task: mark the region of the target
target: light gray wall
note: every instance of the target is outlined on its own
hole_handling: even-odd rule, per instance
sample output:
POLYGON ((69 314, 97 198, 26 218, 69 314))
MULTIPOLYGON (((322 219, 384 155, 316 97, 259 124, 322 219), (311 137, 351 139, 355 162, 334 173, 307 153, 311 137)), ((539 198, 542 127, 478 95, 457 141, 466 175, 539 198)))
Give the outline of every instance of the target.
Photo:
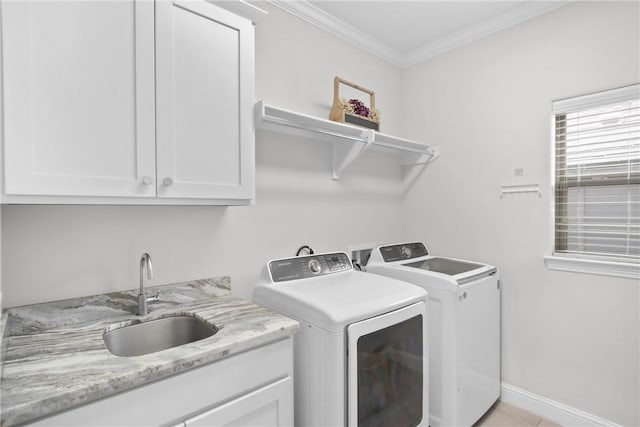
POLYGON ((640 79, 639 2, 577 2, 411 68, 405 75, 406 130, 411 137, 440 145, 442 155, 419 180, 403 204, 406 238, 427 241, 433 253, 482 260, 499 266, 503 272, 502 372, 504 382, 624 425, 640 425, 639 283, 634 280, 546 270, 542 257, 552 252, 551 131, 551 100, 637 83, 640 79), (499 198, 501 184, 540 184, 543 196, 520 194, 499 198), (524 177, 514 177, 515 168, 524 168, 524 177))
MULTIPOLYGON (((138 287, 138 260, 143 251, 149 251, 153 259, 155 277, 152 283, 159 284, 220 275, 231 275, 234 293, 249 298, 262 266, 271 258, 293 256, 300 245, 309 244, 316 250, 345 250, 353 242, 394 239, 400 232, 400 167, 386 156, 374 153, 356 162, 339 181, 331 181, 331 144, 297 140, 293 138, 259 133, 256 140, 257 190, 255 206, 240 207, 80 206, 2 206, 3 292, 5 307, 138 287)), ((385 131, 399 133, 400 71, 289 15, 265 4, 271 14, 256 26, 256 97, 274 105, 327 118, 333 96, 333 77, 337 75, 375 89, 385 131)))
POLYGON ((255 207, 2 206, 2 279, 4 307, 137 287, 139 254, 147 250, 153 255, 156 284, 220 275, 231 275, 235 294, 248 297, 261 267, 270 258, 292 255, 298 246, 307 242, 317 250, 345 249, 352 243, 424 239, 435 253, 492 262, 503 269, 503 374, 506 382, 620 423, 638 426, 639 302, 638 284, 630 280, 546 271, 541 257, 551 251, 549 114, 551 100, 638 81, 638 4, 576 3, 402 72, 266 4, 272 14, 257 26, 256 99, 317 116, 327 115, 332 98, 332 78, 336 74, 375 90, 384 131, 441 145, 442 157, 429 167, 404 202, 399 191, 400 168, 386 156, 373 153, 357 161, 338 183, 330 179, 331 151, 328 145, 263 134, 257 136, 257 195, 255 207), (499 200, 500 184, 541 183, 544 197, 518 196, 499 200), (524 167, 525 177, 513 178, 513 168, 524 167))

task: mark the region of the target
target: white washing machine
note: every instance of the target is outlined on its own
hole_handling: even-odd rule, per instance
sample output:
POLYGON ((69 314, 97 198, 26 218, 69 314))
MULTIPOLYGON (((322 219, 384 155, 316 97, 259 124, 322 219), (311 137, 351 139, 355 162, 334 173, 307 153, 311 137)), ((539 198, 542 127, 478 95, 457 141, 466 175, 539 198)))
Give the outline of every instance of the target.
POLYGON ((448 426, 471 426, 487 411, 500 396, 500 297, 499 270, 491 265, 429 255, 424 243, 415 242, 377 247, 372 250, 364 268, 369 272, 405 281, 423 287, 428 293, 428 311, 430 360, 430 423, 431 427, 448 426))
POLYGON ((428 359, 426 305, 427 294, 423 289, 401 281, 353 270, 349 257, 343 251, 275 260, 268 263, 252 296, 256 303, 273 309, 299 321, 302 329, 294 336, 294 362, 295 426, 380 426, 407 427, 428 426, 428 359))

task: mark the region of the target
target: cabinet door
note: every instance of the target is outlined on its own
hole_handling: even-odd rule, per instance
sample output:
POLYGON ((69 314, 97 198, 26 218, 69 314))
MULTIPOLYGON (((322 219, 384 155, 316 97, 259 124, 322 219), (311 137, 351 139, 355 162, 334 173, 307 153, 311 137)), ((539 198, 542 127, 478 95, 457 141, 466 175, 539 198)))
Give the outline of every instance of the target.
POLYGON ((4 111, 5 193, 14 195, 103 196, 155 196, 154 51, 154 8, 152 2, 128 0, 116 1, 21 1, 2 1, 2 44, 4 111))
POLYGON ((156 2, 156 46, 157 156, 158 197, 173 198, 236 199, 252 200, 254 191, 254 140, 253 119, 254 49, 253 26, 251 22, 203 0, 163 1, 156 2))
POLYGON ((185 427, 223 426, 228 427, 262 427, 293 426, 293 386, 291 376, 259 389, 211 410, 198 415, 185 421, 185 427))

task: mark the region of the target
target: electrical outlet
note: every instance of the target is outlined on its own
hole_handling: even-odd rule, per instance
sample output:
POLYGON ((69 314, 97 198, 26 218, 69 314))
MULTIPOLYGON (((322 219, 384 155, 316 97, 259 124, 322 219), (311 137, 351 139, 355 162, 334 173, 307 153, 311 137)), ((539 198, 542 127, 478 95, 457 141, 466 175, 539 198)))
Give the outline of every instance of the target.
POLYGON ((517 168, 515 169, 514 170, 514 176, 519 177, 524 175, 524 169, 522 168, 517 168))

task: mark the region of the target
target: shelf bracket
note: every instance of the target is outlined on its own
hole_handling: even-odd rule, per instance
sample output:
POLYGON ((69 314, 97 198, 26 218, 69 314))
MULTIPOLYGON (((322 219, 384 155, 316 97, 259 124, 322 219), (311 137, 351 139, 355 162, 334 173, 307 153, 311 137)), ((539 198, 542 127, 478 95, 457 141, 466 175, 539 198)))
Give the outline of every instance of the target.
POLYGON ((374 142, 375 136, 374 130, 370 129, 364 129, 361 135, 363 141, 353 141, 351 145, 349 146, 343 143, 333 143, 333 180, 339 180, 342 171, 365 151, 374 142))
POLYGON ((430 147, 423 152, 408 153, 404 155, 404 160, 402 163, 403 166, 412 166, 427 165, 431 163, 437 159, 440 155, 440 151, 438 147, 430 147))
POLYGON ((405 156, 406 161, 402 165, 413 167, 407 171, 403 179, 403 192, 406 193, 429 164, 436 160, 440 155, 440 151, 438 147, 430 147, 423 153, 414 153, 405 156))

